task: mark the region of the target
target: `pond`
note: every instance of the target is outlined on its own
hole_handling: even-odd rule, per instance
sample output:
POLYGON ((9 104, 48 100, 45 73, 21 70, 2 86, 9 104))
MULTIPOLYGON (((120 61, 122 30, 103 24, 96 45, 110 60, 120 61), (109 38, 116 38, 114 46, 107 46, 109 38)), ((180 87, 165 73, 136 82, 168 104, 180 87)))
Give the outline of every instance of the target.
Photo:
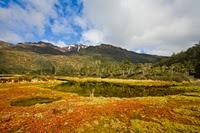
POLYGON ((82 96, 89 96, 93 95, 99 97, 97 96, 110 97, 135 97, 154 96, 158 96, 173 95, 180 94, 185 92, 185 90, 176 88, 173 88, 173 85, 163 85, 158 86, 154 85, 149 86, 145 85, 131 85, 120 83, 113 83, 101 81, 102 82, 90 81, 83 82, 69 81, 65 81, 67 82, 58 85, 52 88, 52 89, 65 92, 76 93, 82 96))
POLYGON ((56 98, 42 97, 31 97, 29 98, 22 98, 15 100, 11 101, 10 105, 13 106, 29 106, 37 104, 50 103, 52 103, 53 102, 61 99, 61 97, 56 98))

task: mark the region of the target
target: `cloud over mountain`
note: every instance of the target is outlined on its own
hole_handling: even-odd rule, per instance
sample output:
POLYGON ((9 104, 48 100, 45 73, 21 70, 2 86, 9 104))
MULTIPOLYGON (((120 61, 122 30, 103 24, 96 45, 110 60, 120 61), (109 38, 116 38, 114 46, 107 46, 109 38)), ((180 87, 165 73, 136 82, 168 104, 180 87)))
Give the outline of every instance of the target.
POLYGON ((200 2, 199 0, 108 0, 67 0, 69 1, 61 0, 15 0, 17 1, 12 0, 8 1, 0 1, 0 39, 11 42, 28 41, 33 41, 46 40, 52 42, 57 42, 61 41, 65 44, 72 43, 109 43, 133 50, 154 54, 167 55, 183 50, 191 46, 191 44, 200 40, 200 18, 199 14, 200 10, 199 6, 200 2))
POLYGON ((108 42, 131 49, 137 50, 143 48, 144 48, 145 52, 156 54, 171 54, 172 52, 176 52, 189 47, 190 44, 195 41, 198 41, 200 37, 200 15, 199 17, 200 7, 199 9, 200 1, 198 0, 138 0, 98 0, 84 0, 84 15, 93 25, 92 29, 101 32, 104 36, 102 42, 108 42))

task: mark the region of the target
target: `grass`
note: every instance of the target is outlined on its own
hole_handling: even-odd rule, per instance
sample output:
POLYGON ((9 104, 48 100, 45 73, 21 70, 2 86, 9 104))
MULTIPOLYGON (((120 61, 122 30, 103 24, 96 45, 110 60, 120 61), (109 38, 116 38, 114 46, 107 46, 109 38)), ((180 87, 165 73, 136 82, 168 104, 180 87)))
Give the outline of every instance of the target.
POLYGON ((29 106, 37 104, 50 103, 55 102, 53 101, 57 101, 61 99, 61 97, 56 98, 42 97, 38 97, 40 96, 36 97, 26 98, 22 98, 12 101, 11 101, 10 105, 13 106, 29 106))
MULTIPOLYGON (((150 90, 156 88, 161 88, 161 81, 155 81, 157 85, 155 87, 153 81, 147 81, 149 83, 141 84, 146 81, 126 81, 123 84, 122 80, 119 80, 111 79, 106 82, 99 80, 97 83, 95 78, 93 82, 87 80, 78 82, 83 79, 70 78, 74 80, 67 81, 51 82, 50 81, 42 82, 18 83, 0 84, 0 132, 59 132, 57 133, 66 132, 73 132, 94 133, 102 132, 106 133, 125 132, 180 132, 199 132, 200 128, 200 96, 199 98, 200 90, 200 86, 186 83, 165 83, 162 85, 171 84, 165 89, 175 90, 179 89, 184 91, 183 93, 170 95, 161 96, 155 95, 156 96, 123 98, 109 97, 83 97, 73 93, 69 92, 77 89, 81 86, 86 90, 92 86, 104 90, 117 90, 124 87, 146 87, 150 90), (68 92, 63 92, 63 86, 59 88, 55 88, 56 85, 64 85, 64 90, 68 92), (11 106, 11 103, 17 103, 17 106, 11 106), (45 103, 38 106, 37 103, 45 103), (135 86, 133 83, 137 82, 135 86), (54 89, 61 89, 58 91, 54 89)), ((160 89, 160 93, 164 92, 160 89)))
POLYGON ((188 125, 177 123, 172 122, 166 119, 162 119, 158 121, 160 122, 145 121, 137 119, 133 119, 135 120, 131 120, 132 130, 134 132, 150 132, 157 133, 164 132, 168 133, 183 132, 198 132, 200 129, 200 127, 196 126, 188 125))
POLYGON ((134 97, 155 96, 159 96, 172 95, 183 94, 187 92, 194 92, 194 88, 184 88, 178 83, 172 82, 172 83, 164 81, 155 81, 147 80, 149 81, 141 80, 128 80, 130 81, 115 79, 106 79, 108 80, 93 78, 95 79, 89 78, 82 78, 84 79, 76 78, 72 78, 68 79, 68 77, 65 82, 51 88, 55 90, 66 92, 76 93, 82 96, 90 96, 92 92, 93 94, 94 92, 94 96, 113 97, 134 97))
MULTIPOLYGON (((106 82, 111 83, 126 84, 132 86, 130 85, 137 86, 163 86, 161 87, 173 86, 182 84, 183 83, 179 83, 172 81, 167 81, 151 80, 141 80, 125 79, 120 79, 104 78, 92 78, 94 77, 90 78, 90 77, 85 78, 69 77, 57 77, 58 80, 67 81, 84 82, 106 82)), ((188 84, 186 81, 184 84, 188 84)))

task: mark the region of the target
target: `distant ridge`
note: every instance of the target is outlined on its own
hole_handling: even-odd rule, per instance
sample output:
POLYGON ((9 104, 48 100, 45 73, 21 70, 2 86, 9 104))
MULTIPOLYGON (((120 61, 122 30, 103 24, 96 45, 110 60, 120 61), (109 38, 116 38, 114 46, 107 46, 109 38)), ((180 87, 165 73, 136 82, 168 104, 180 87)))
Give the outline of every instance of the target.
POLYGON ((85 75, 89 70, 91 71, 90 75, 99 75, 99 73, 105 76, 111 69, 117 76, 118 72, 114 69, 121 70, 121 65, 125 62, 134 63, 153 63, 158 62, 164 57, 160 56, 144 54, 141 54, 108 44, 102 44, 95 46, 89 46, 82 44, 76 45, 71 45, 64 47, 59 47, 51 43, 43 42, 44 41, 36 42, 31 42, 19 43, 15 45, 6 42, 0 41, 0 74, 41 74, 39 75, 47 74, 64 75, 68 74, 81 75, 85 75))
POLYGON ((110 44, 102 44, 95 46, 90 46, 82 44, 77 44, 71 45, 64 47, 59 47, 51 43, 41 41, 37 42, 31 42, 19 43, 15 45, 12 45, 9 43, 1 41, 0 46, 3 48, 10 48, 10 50, 14 50, 26 52, 34 52, 40 54, 59 55, 70 55, 74 54, 84 56, 84 55, 91 56, 96 55, 100 55, 104 57, 107 57, 112 58, 117 61, 122 61, 126 59, 130 60, 133 63, 151 63, 156 62, 162 58, 161 56, 151 55, 145 54, 141 54, 114 46, 110 44))

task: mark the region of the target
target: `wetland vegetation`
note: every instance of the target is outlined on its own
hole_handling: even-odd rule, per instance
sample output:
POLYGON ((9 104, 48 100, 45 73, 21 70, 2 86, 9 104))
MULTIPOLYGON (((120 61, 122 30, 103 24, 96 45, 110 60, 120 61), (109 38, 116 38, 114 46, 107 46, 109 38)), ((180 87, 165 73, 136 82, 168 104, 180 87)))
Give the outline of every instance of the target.
POLYGON ((166 81, 144 80, 111 79, 92 78, 60 77, 55 78, 38 82, 33 82, 5 83, 0 84, 0 126, 0 132, 33 132, 37 131, 46 132, 82 132, 86 133, 91 132, 103 132, 107 133, 114 132, 168 132, 198 132, 200 129, 200 107, 200 90, 199 81, 191 82, 176 82, 166 81))

